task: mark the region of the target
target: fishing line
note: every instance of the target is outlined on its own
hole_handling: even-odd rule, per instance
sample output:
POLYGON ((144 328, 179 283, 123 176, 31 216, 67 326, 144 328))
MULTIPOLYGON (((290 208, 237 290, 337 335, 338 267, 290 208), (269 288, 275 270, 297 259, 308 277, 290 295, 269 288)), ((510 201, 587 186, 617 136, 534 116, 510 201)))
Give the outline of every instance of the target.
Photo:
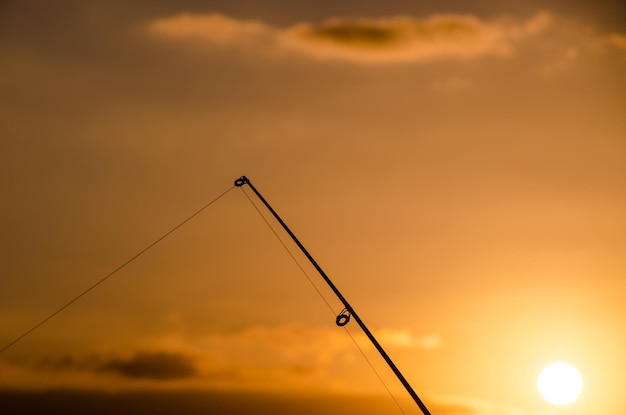
POLYGON ((1 349, 0 352, 1 353, 8 349, 40 327, 51 319, 74 303, 101 284, 131 263, 181 227, 210 206, 216 202, 232 190, 236 186, 232 186, 188 217, 179 223, 146 247, 105 276, 89 287, 35 325, 1 349))
POLYGON ((327 306, 333 315, 336 314, 329 302, 298 261, 280 237, 276 231, 271 225, 267 219, 262 213, 256 204, 252 200, 242 187, 241 190, 263 220, 271 231, 300 270, 327 306))
MULTIPOLYGON (((245 190, 241 187, 243 193, 262 219, 303 274, 327 306, 332 314, 336 316, 336 314, 329 302, 314 282, 276 231, 245 190)), ((406 413, 383 379, 382 378, 355 338, 344 324, 343 328, 373 372, 385 389, 400 411, 405 415, 406 413)))

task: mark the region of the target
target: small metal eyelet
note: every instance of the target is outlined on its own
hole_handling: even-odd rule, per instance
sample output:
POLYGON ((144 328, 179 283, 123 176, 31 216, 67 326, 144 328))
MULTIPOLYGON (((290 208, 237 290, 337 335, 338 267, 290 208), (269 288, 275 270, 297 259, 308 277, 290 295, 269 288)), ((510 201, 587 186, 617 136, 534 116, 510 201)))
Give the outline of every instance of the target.
POLYGON ((249 181, 247 177, 245 176, 241 176, 240 178, 235 180, 234 185, 238 187, 240 187, 244 185, 245 184, 249 183, 249 181))
POLYGON ((346 309, 345 309, 337 316, 336 321, 336 325, 342 327, 346 325, 347 325, 350 320, 350 312, 346 309))

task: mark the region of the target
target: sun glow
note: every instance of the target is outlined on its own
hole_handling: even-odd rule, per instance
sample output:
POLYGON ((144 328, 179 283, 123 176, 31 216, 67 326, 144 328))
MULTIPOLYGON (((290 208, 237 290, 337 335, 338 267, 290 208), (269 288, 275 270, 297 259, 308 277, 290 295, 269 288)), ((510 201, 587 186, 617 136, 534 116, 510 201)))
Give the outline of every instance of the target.
POLYGON ((547 402, 558 405, 565 405, 570 403, 577 399, 582 390, 582 377, 576 368, 566 363, 561 362, 557 362, 548 365, 540 373, 537 380, 537 386, 540 393, 547 402))

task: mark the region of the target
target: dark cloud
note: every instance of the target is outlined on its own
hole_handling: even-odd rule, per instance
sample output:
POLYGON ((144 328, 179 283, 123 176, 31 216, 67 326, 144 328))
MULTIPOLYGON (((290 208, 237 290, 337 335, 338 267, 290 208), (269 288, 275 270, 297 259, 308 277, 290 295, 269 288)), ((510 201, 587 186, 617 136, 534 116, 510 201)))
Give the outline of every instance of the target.
POLYGON ((115 373, 127 378, 142 378, 158 380, 167 380, 182 379, 196 376, 198 372, 193 363, 193 359, 188 356, 175 353, 158 352, 156 353, 140 353, 128 359, 114 359, 100 366, 100 370, 115 373))
POLYGON ((156 36, 195 42, 203 41, 212 47, 232 47, 247 50, 252 44, 257 52, 273 53, 289 51, 316 58, 348 60, 362 62, 389 62, 428 61, 445 59, 472 58, 487 56, 511 56, 516 48, 516 43, 543 30, 552 24, 551 14, 540 12, 525 21, 514 19, 484 19, 468 14, 433 14, 426 18, 404 16, 373 18, 334 18, 319 24, 308 22, 299 23, 286 28, 279 28, 260 21, 240 20, 217 13, 201 14, 186 13, 153 20, 148 26, 149 32, 156 36))
POLYGON ((56 373, 73 371, 74 372, 86 371, 89 372, 96 371, 99 366, 106 360, 103 356, 92 354, 87 356, 61 355, 53 355, 45 356, 30 362, 21 363, 20 361, 13 361, 9 363, 15 366, 23 366, 29 369, 40 372, 49 372, 56 373))
MULTIPOLYGON (((199 374, 193 357, 180 353, 168 352, 156 352, 139 352, 129 357, 109 356, 92 354, 87 356, 74 356, 70 355, 58 356, 47 356, 35 361, 23 365, 18 362, 11 362, 15 366, 23 366, 39 372, 52 372, 56 373, 71 372, 113 373, 129 379, 150 379, 159 381, 192 378, 199 374)), ((222 378, 233 378, 237 374, 217 372, 212 376, 222 378)))
POLYGON ((312 29, 309 35, 322 39, 327 39, 343 43, 368 44, 374 46, 384 46, 392 43, 398 39, 398 34, 389 28, 383 27, 378 27, 360 22, 355 22, 351 24, 345 24, 339 21, 332 21, 325 25, 312 29))
POLYGON ((468 38, 477 38, 481 36, 480 20, 474 18, 457 15, 431 17, 428 21, 409 18, 380 19, 376 20, 370 19, 345 20, 333 19, 319 26, 311 27, 309 36, 322 40, 326 39, 342 44, 358 44, 374 46, 387 46, 403 40, 408 41, 420 38, 426 41, 438 38, 457 39, 468 38))
POLYGON ((70 370, 85 366, 79 360, 72 356, 67 355, 59 357, 46 356, 35 363, 35 367, 40 370, 59 371, 70 370))

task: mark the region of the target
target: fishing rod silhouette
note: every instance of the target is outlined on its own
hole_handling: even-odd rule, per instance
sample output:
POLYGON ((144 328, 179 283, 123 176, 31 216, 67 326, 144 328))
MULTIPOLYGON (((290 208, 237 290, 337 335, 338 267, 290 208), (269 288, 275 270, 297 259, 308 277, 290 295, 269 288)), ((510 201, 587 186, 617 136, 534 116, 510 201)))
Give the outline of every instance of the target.
MULTIPOLYGON (((252 184, 246 176, 242 176, 233 183, 237 187, 248 185, 256 195, 272 214, 301 250, 343 304, 344 308, 336 318, 336 325, 341 326, 347 325, 352 316, 354 319, 378 351, 418 406, 425 415, 431 415, 427 408, 417 395, 400 371, 352 307, 318 264, 281 218, 252 184)), ((157 239, 145 248, 108 274, 93 284, 8 344, 0 349, 0 353, 4 352, 84 296, 141 256, 164 239, 221 198, 233 188, 227 190, 157 239)))
POLYGON ((377 340, 342 294, 315 260, 281 218, 254 186, 246 176, 242 176, 233 183, 237 187, 248 185, 292 239, 315 268, 345 307, 343 311, 336 317, 336 324, 339 326, 344 326, 349 323, 351 316, 355 320, 405 388, 424 415, 431 415, 429 411, 408 382, 377 340))

